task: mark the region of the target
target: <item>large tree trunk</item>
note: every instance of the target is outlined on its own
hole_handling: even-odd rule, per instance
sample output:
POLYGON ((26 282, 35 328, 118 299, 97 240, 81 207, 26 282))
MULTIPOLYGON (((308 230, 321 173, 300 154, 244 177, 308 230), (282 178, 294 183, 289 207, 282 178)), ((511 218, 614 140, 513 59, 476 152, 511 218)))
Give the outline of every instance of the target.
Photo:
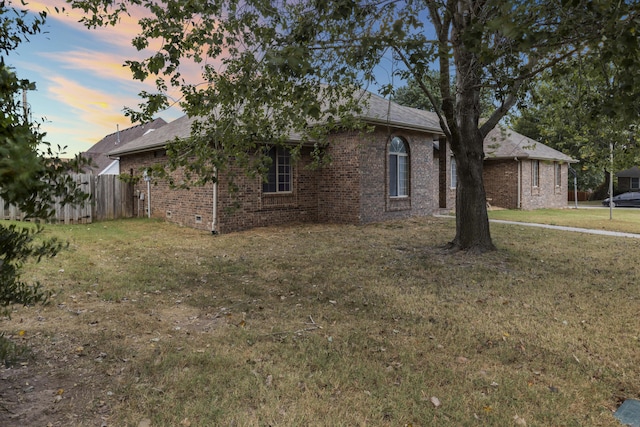
POLYGON ((456 201, 456 236, 450 244, 451 248, 476 252, 484 252, 496 249, 491 240, 486 201, 486 195, 483 182, 483 160, 482 137, 477 128, 465 132, 461 129, 460 136, 463 139, 456 144, 452 140, 452 146, 457 146, 456 152, 457 178, 456 201))
MULTIPOLYGON (((441 73, 441 90, 450 96, 443 96, 443 111, 447 120, 452 150, 456 160, 457 170, 456 215, 456 235, 450 246, 455 249, 477 252, 485 252, 495 249, 490 234, 483 178, 483 163, 484 157, 483 142, 484 136, 479 128, 480 114, 480 92, 482 85, 482 63, 473 51, 467 48, 463 34, 471 28, 475 13, 482 6, 469 0, 451 0, 448 10, 451 14, 453 26, 451 36, 452 48, 456 71, 455 102, 447 80, 449 76, 449 61, 442 53, 440 57, 441 73), (445 68, 444 74, 441 67, 445 68)), ((448 34, 443 31, 438 33, 442 46, 446 46, 448 34)))

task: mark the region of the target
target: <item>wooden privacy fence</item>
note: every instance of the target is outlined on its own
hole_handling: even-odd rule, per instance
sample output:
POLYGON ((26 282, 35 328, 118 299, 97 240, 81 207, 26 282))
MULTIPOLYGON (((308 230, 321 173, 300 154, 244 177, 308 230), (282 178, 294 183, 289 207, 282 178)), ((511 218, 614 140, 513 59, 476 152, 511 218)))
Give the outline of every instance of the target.
MULTIPOLYGON (((71 174, 73 180, 80 189, 91 196, 83 205, 62 205, 57 200, 53 206, 55 215, 48 221, 67 224, 90 223, 94 221, 133 217, 133 185, 120 180, 118 175, 71 174)), ((17 207, 9 204, 0 198, 0 219, 13 220, 25 220, 25 214, 19 211, 17 207)))
MULTIPOLYGON (((577 201, 588 201, 592 193, 591 192, 583 191, 578 191, 577 194, 577 201)), ((568 196, 568 201, 575 201, 575 196, 574 191, 570 188, 569 187, 568 196)))

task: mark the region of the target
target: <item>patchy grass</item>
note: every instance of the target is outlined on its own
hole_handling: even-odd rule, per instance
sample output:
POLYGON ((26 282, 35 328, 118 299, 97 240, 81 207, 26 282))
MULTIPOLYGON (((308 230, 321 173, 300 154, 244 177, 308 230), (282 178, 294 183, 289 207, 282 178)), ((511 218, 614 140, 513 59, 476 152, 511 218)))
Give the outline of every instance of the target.
POLYGON ((628 208, 614 208, 612 214, 612 219, 610 219, 610 212, 608 208, 581 208, 577 209, 542 209, 530 211, 516 210, 497 210, 489 211, 489 215, 490 219, 496 219, 523 222, 527 222, 594 229, 633 233, 640 233, 640 209, 628 208))
POLYGON ((261 229, 219 236, 147 220, 116 221, 84 226, 51 226, 46 232, 69 240, 72 248, 53 259, 28 268, 25 278, 39 278, 56 293, 48 307, 18 307, 2 326, 13 341, 31 348, 31 357, 18 366, 4 371, 2 402, 8 413, 0 412, 1 425, 209 426, 214 425, 453 425, 526 425, 615 426, 612 413, 625 398, 640 398, 640 264, 631 261, 640 248, 640 241, 497 224, 491 225, 498 251, 480 256, 446 253, 438 248, 454 236, 453 220, 427 218, 362 226, 312 225, 261 229), (36 418, 34 402, 46 400, 36 418))

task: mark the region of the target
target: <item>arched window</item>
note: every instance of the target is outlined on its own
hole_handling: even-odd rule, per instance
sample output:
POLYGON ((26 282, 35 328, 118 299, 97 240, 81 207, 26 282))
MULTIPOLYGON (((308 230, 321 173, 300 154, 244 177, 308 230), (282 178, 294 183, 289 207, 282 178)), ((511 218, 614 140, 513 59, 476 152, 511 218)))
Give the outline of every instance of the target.
POLYGON ((409 155, 406 141, 400 137, 394 137, 391 141, 389 148, 389 195, 392 197, 405 197, 409 195, 409 155))

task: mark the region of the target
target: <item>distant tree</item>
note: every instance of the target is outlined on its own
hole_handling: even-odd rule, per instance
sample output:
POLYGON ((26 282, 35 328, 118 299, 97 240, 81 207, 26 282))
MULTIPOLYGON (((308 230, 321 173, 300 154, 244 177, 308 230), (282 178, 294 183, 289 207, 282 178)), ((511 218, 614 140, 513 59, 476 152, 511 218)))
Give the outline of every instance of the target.
MULTIPOLYGON (((143 93, 143 117, 168 105, 168 86, 182 89, 182 108, 190 115, 208 118, 193 129, 192 138, 171 151, 168 156, 187 168, 194 164, 197 173, 212 172, 222 167, 228 159, 257 151, 260 142, 282 142, 289 131, 318 131, 307 124, 328 123, 331 130, 357 108, 359 92, 354 90, 375 79, 374 68, 386 52, 391 51, 404 67, 397 72, 405 79, 413 78, 434 107, 457 162, 456 234, 450 248, 481 252, 494 249, 490 233, 482 174, 484 137, 526 93, 527 86, 535 75, 589 49, 617 61, 629 61, 628 84, 638 88, 638 3, 629 1, 581 0, 566 1, 484 0, 426 0, 422 1, 368 0, 301 0, 293 1, 255 0, 165 1, 137 0, 68 0, 73 6, 86 12, 85 24, 90 27, 113 24, 132 5, 145 7, 147 15, 140 20, 141 32, 132 42, 140 50, 148 48, 155 39, 161 48, 142 61, 127 61, 136 79, 155 78, 158 93, 143 93), (185 82, 179 66, 185 59, 203 63, 203 82, 185 82), (441 102, 425 80, 428 70, 437 70, 441 102), (481 93, 488 89, 495 97, 493 111, 481 111, 481 93)), ((389 95, 394 90, 387 85, 382 92, 389 95)))
MULTIPOLYGON (((74 203, 86 200, 87 196, 77 188, 67 173, 71 169, 80 167, 86 163, 78 158, 73 161, 63 161, 44 140, 37 124, 32 122, 21 100, 22 91, 35 89, 35 84, 27 80, 19 79, 14 69, 6 64, 5 56, 31 37, 39 33, 46 18, 45 12, 35 15, 29 14, 26 10, 13 7, 10 1, 1 1, 0 9, 0 197, 7 202, 16 206, 31 219, 48 219, 52 214, 52 205, 57 198, 63 203, 74 203)), ((20 279, 21 268, 26 261, 31 259, 38 261, 43 257, 53 256, 66 245, 55 239, 46 239, 41 236, 42 226, 24 226, 0 224, 0 313, 6 316, 9 312, 9 306, 15 304, 30 304, 45 301, 48 295, 39 283, 29 284, 20 279)), ((0 361, 5 356, 0 353, 0 361)))
POLYGON ((582 56, 574 58, 552 72, 547 71, 532 85, 527 99, 520 110, 510 118, 515 130, 538 140, 571 156, 577 160, 578 184, 581 189, 594 189, 608 181, 608 174, 603 173, 611 169, 610 156, 612 143, 614 158, 614 171, 625 169, 640 163, 640 148, 638 144, 640 125, 638 118, 640 111, 640 99, 628 99, 625 110, 610 107, 610 102, 625 94, 619 86, 623 72, 617 72, 615 63, 604 63, 594 56, 582 56))
POLYGON ((395 89, 392 95, 392 100, 402 105, 434 112, 438 106, 442 104, 442 98, 439 85, 439 73, 434 70, 427 70, 422 78, 422 84, 428 87, 435 102, 436 107, 425 93, 421 87, 414 78, 409 78, 406 85, 395 89))
MULTIPOLYGON (((435 70, 427 70, 422 78, 423 84, 431 93, 435 102, 435 106, 417 81, 412 76, 408 79, 406 85, 395 88, 392 94, 392 99, 399 104, 428 111, 435 112, 442 103, 442 98, 439 85, 439 73, 435 70)), ((481 112, 481 117, 492 112, 495 107, 493 103, 495 97, 490 91, 485 89, 481 93, 480 106, 481 112)), ((455 81, 450 84, 455 92, 455 81)))

